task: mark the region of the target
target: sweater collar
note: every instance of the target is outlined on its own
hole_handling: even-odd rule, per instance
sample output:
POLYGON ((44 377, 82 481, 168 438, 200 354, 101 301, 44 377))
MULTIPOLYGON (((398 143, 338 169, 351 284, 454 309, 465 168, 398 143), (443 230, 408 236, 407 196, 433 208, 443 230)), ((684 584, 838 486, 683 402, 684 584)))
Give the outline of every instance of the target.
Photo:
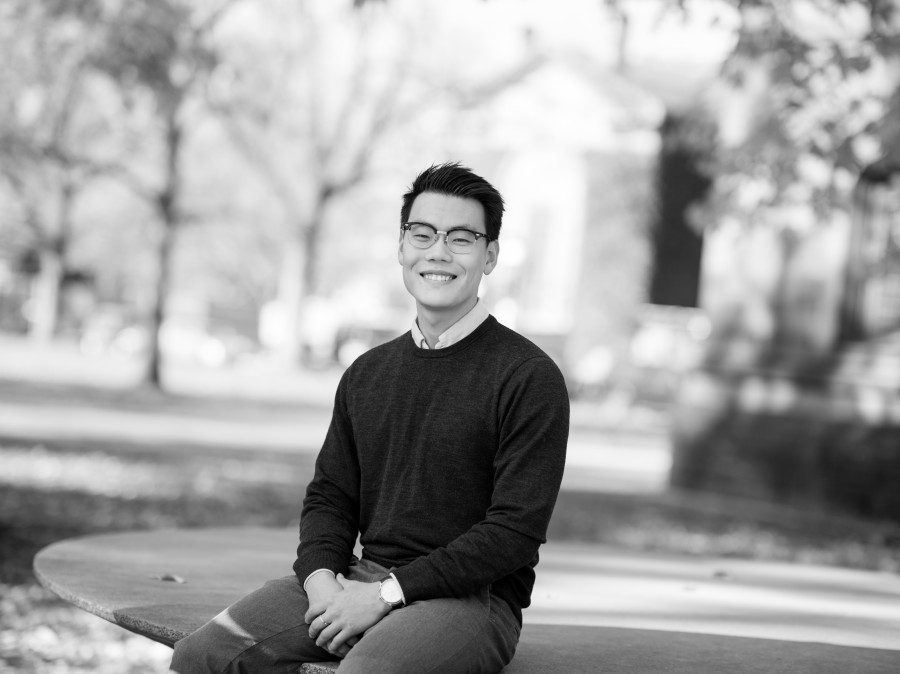
MULTIPOLYGON (((486 320, 489 314, 483 302, 479 299, 470 311, 439 336, 438 341, 434 348, 439 349, 446 348, 460 341, 469 335, 486 320)), ((418 325, 417 320, 414 320, 411 330, 412 339, 419 348, 426 349, 430 348, 418 325)))

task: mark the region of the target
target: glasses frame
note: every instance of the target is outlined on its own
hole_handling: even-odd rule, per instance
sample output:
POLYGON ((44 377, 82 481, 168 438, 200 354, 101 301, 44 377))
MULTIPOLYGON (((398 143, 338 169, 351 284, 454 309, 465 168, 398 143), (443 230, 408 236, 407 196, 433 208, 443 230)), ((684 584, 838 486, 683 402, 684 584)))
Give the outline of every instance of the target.
POLYGON ((431 228, 435 233, 433 238, 430 244, 424 247, 419 246, 411 240, 409 241, 412 246, 420 250, 426 250, 430 248, 443 236, 445 246, 455 254, 469 254, 472 250, 460 251, 456 251, 451 247, 449 237, 454 232, 463 231, 476 237, 476 242, 482 238, 486 239, 488 243, 493 240, 488 234, 480 233, 465 227, 456 227, 445 231, 439 230, 429 223, 414 221, 410 221, 401 224, 401 229, 404 235, 409 232, 414 225, 419 225, 431 228))

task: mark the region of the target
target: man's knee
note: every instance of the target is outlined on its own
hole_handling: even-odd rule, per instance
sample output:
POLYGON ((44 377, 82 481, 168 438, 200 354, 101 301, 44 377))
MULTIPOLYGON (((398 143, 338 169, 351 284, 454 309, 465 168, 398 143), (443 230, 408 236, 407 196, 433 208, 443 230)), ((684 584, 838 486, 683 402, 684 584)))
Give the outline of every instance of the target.
POLYGON ((209 637, 207 625, 177 642, 174 647, 174 652, 169 674, 217 674, 222 671, 221 663, 216 662, 216 647, 215 640, 209 637))
POLYGON ((246 635, 229 628, 228 622, 230 618, 227 611, 175 644, 170 674, 221 674, 231 671, 229 667, 236 656, 253 645, 253 641, 246 635))

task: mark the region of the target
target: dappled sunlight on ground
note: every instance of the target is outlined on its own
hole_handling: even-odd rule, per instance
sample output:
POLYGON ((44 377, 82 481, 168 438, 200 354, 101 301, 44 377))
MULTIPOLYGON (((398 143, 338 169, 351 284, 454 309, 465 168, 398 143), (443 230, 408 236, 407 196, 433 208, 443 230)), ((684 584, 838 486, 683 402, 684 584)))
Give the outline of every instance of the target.
POLYGON ((3 465, 0 483, 44 490, 77 490, 87 493, 127 499, 149 496, 159 499, 175 498, 187 491, 195 495, 213 494, 226 488, 236 488, 230 483, 247 484, 265 483, 295 486, 296 471, 286 470, 283 464, 228 458, 202 465, 167 465, 158 461, 129 459, 98 452, 84 454, 52 452, 41 444, 29 448, 0 446, 0 461, 3 465))
POLYGON ((169 648, 138 636, 58 600, 52 593, 36 585, 0 585, 0 671, 12 671, 31 674, 124 674, 159 674, 166 671, 171 655, 169 648))
MULTIPOLYGON (((144 495, 152 495, 158 498, 175 497, 185 488, 182 471, 175 467, 160 466, 149 463, 137 464, 99 453, 69 455, 54 453, 39 445, 31 448, 0 448, 0 461, 3 465, 0 483, 42 490, 79 490, 87 493, 128 499, 144 495)), ((203 491, 204 479, 191 480, 190 488, 203 491)))

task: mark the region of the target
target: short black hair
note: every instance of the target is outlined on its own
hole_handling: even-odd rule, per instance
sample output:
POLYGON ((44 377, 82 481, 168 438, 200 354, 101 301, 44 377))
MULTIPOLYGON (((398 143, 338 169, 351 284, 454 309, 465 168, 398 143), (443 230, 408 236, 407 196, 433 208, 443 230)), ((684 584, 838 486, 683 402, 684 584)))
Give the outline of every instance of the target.
POLYGON ((413 182, 409 189, 403 196, 401 211, 401 224, 407 223, 415 199, 422 193, 431 192, 462 198, 473 199, 479 202, 484 209, 486 233, 491 241, 499 238, 504 208, 504 201, 498 190, 486 180, 458 162, 449 162, 431 166, 420 173, 413 182))

